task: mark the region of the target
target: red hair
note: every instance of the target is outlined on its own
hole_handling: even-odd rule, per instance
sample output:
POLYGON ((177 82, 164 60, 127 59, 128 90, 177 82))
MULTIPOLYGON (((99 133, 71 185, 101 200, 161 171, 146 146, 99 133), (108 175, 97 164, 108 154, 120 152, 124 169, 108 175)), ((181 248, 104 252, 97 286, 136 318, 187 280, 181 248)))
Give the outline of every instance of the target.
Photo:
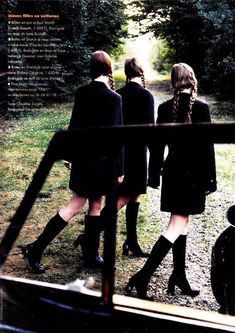
POLYGON ((112 64, 110 56, 105 52, 101 50, 100 50, 93 52, 91 56, 90 66, 91 74, 92 79, 95 79, 100 76, 103 75, 107 76, 111 74, 112 76, 112 64))

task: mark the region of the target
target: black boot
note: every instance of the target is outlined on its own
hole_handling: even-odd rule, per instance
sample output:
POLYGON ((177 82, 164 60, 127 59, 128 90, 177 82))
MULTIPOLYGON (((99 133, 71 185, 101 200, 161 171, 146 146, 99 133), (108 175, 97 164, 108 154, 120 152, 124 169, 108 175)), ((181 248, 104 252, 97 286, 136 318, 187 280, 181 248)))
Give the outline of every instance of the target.
POLYGON ((173 260, 174 268, 172 273, 169 279, 167 292, 172 295, 174 295, 175 290, 175 286, 176 286, 181 289, 181 294, 186 295, 188 295, 192 297, 199 295, 199 291, 197 290, 192 290, 186 277, 185 268, 186 245, 186 240, 187 236, 185 235, 180 235, 173 245, 173 260))
MULTIPOLYGON (((97 222, 99 226, 99 232, 101 233, 104 229, 104 224, 107 219, 106 214, 108 213, 106 212, 107 210, 105 206, 101 211, 100 216, 99 222, 97 217, 97 222)), ((84 233, 80 234, 79 234, 73 243, 74 248, 77 248, 79 245, 82 249, 84 242, 84 233)), ((85 221, 86 221, 87 217, 85 217, 85 221)), ((95 219, 95 216, 94 217, 95 219)))
POLYGON ((163 236, 160 236, 159 238, 153 247, 149 256, 147 260, 141 270, 139 271, 131 277, 125 289, 128 295, 130 295, 133 288, 135 287, 137 294, 139 298, 147 299, 147 287, 151 277, 154 272, 158 267, 167 254, 171 248, 173 244, 163 236))
POLYGON ((101 217, 99 216, 92 216, 86 215, 85 220, 85 232, 84 234, 79 236, 80 237, 79 244, 81 246, 82 254, 83 254, 84 266, 88 268, 102 268, 103 266, 103 259, 99 254, 98 249, 99 251, 100 235, 103 229, 102 226, 101 217))
POLYGON ((28 259, 29 264, 35 273, 42 273, 45 271, 45 267, 40 263, 43 252, 50 243, 68 224, 68 223, 63 220, 58 213, 47 223, 47 224, 42 233, 41 233, 36 241, 23 247, 22 250, 23 255, 28 259))
POLYGON ((137 221, 139 206, 139 202, 128 202, 127 206, 126 207, 126 230, 127 236, 126 240, 123 245, 123 255, 128 256, 130 250, 131 253, 132 251, 133 256, 140 257, 147 257, 150 255, 147 253, 143 252, 138 243, 137 238, 137 221))

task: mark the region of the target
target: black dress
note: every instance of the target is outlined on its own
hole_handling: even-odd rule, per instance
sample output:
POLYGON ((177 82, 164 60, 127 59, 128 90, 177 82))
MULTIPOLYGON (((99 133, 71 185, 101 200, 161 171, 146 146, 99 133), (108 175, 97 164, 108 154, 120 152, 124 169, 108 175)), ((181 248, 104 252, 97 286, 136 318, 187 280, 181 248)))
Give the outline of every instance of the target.
MULTIPOLYGON (((90 138, 91 143, 88 149, 83 149, 84 142, 74 142, 74 148, 77 152, 76 157, 72 162, 72 167, 70 177, 69 188, 74 192, 79 195, 87 197, 94 197, 106 195, 113 183, 114 169, 117 177, 123 175, 123 158, 121 150, 109 149, 105 147, 101 147, 94 138, 90 138)), ((75 102, 70 120, 69 129, 122 125, 122 114, 121 99, 120 95, 110 89, 103 82, 93 81, 89 84, 78 88, 75 97, 75 102)))
MULTIPOLYGON (((152 94, 138 83, 131 81, 124 87, 116 91, 122 96, 123 121, 124 125, 145 124, 154 123, 154 100, 152 94)), ((147 183, 147 146, 139 144, 125 144, 124 162, 124 181, 119 187, 120 194, 142 194, 146 193, 147 183)))
MULTIPOLYGON (((214 146, 208 143, 202 144, 197 143, 196 137, 194 143, 172 144, 168 145, 168 153, 166 158, 164 159, 165 144, 153 143, 150 152, 149 181, 149 186, 156 188, 160 185, 160 175, 162 175, 161 198, 160 210, 183 215, 197 214, 201 213, 205 210, 206 191, 212 192, 216 190, 216 176, 215 163, 214 146)), ((192 123, 203 122, 211 122, 208 105, 197 99, 192 106, 192 123)), ((163 102, 159 107, 158 112, 157 123, 173 123, 173 114, 172 109, 173 103, 173 99, 163 102)), ((180 114, 183 115, 187 110, 189 103, 189 94, 181 93, 179 103, 180 114)), ((179 122, 183 119, 179 116, 179 122)))

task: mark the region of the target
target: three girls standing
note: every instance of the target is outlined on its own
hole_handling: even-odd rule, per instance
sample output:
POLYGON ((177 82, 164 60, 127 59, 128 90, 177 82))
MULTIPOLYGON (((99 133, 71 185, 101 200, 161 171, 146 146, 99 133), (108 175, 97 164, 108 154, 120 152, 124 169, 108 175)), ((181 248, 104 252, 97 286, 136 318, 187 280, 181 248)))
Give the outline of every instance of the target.
MULTIPOLYGON (((179 287, 182 293, 194 297, 200 292, 192 289, 186 277, 185 266, 185 260, 187 233, 190 215, 199 214, 203 212, 205 208, 206 195, 216 190, 216 176, 214 150, 213 144, 197 144, 195 138, 195 143, 169 144, 167 157, 164 158, 165 145, 157 143, 151 145, 149 168, 149 186, 155 188, 160 187, 160 175, 162 175, 161 198, 161 211, 170 212, 170 219, 166 230, 155 243, 149 256, 143 267, 134 275, 130 279, 126 287, 129 295, 134 287, 139 297, 147 298, 147 287, 152 275, 172 247, 174 268, 168 284, 168 292, 174 294, 175 285, 179 287)), ((91 68, 92 82, 85 86, 78 88, 69 128, 79 128, 119 125, 123 124, 122 111, 123 106, 124 125, 154 123, 154 103, 152 94, 145 89, 143 70, 134 58, 126 60, 125 69, 127 81, 126 86, 120 89, 117 94, 108 87, 113 84, 111 59, 104 51, 96 51, 91 58, 91 68)), ((70 180, 70 188, 73 192, 71 200, 49 221, 44 230, 35 242, 25 246, 22 251, 35 272, 40 273, 45 271, 44 266, 40 263, 43 252, 49 244, 67 225, 70 220, 81 211, 88 199, 89 205, 88 212, 85 218, 85 232, 83 242, 83 256, 86 264, 90 267, 97 267, 102 266, 103 261, 98 253, 100 233, 102 229, 102 223, 100 215, 102 204, 102 196, 106 195, 112 182, 110 168, 110 156, 104 154, 100 155, 94 150, 72 165, 70 180)), ((147 146, 135 146, 127 144, 125 148, 125 171, 123 168, 121 152, 116 158, 118 171, 116 175, 117 179, 120 184, 117 205, 117 211, 127 204, 126 211, 127 238, 123 246, 123 254, 130 252, 137 256, 148 256, 141 249, 137 241, 136 226, 139 204, 141 194, 146 193, 147 181, 147 146)), ((208 105, 197 99, 197 81, 193 69, 186 64, 180 63, 173 66, 171 75, 172 85, 174 89, 174 97, 160 105, 158 111, 157 123, 188 123, 211 122, 208 105)))

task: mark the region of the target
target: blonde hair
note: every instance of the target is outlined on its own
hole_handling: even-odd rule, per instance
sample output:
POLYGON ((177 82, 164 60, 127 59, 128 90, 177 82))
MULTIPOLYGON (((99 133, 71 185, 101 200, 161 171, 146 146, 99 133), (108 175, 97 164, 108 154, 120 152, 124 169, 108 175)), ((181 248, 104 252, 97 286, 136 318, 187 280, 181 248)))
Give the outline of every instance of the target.
POLYGON ((92 53, 90 63, 90 70, 92 79, 96 79, 98 77, 102 75, 108 76, 109 78, 109 84, 112 90, 115 90, 115 82, 113 77, 113 73, 112 62, 110 56, 105 51, 99 50, 92 53))
POLYGON ((171 82, 174 89, 173 108, 174 121, 178 120, 177 119, 177 116, 179 104, 179 100, 180 94, 184 89, 191 89, 190 101, 189 102, 188 111, 186 115, 185 122, 191 122, 192 108, 193 105, 195 101, 197 94, 197 80, 195 74, 193 70, 188 64, 184 63, 180 63, 173 65, 171 73, 171 82))
POLYGON ((138 77, 140 77, 142 82, 143 87, 146 88, 146 82, 143 69, 135 57, 131 58, 130 58, 125 61, 124 69, 126 77, 126 83, 128 83, 129 82, 131 78, 138 77))

